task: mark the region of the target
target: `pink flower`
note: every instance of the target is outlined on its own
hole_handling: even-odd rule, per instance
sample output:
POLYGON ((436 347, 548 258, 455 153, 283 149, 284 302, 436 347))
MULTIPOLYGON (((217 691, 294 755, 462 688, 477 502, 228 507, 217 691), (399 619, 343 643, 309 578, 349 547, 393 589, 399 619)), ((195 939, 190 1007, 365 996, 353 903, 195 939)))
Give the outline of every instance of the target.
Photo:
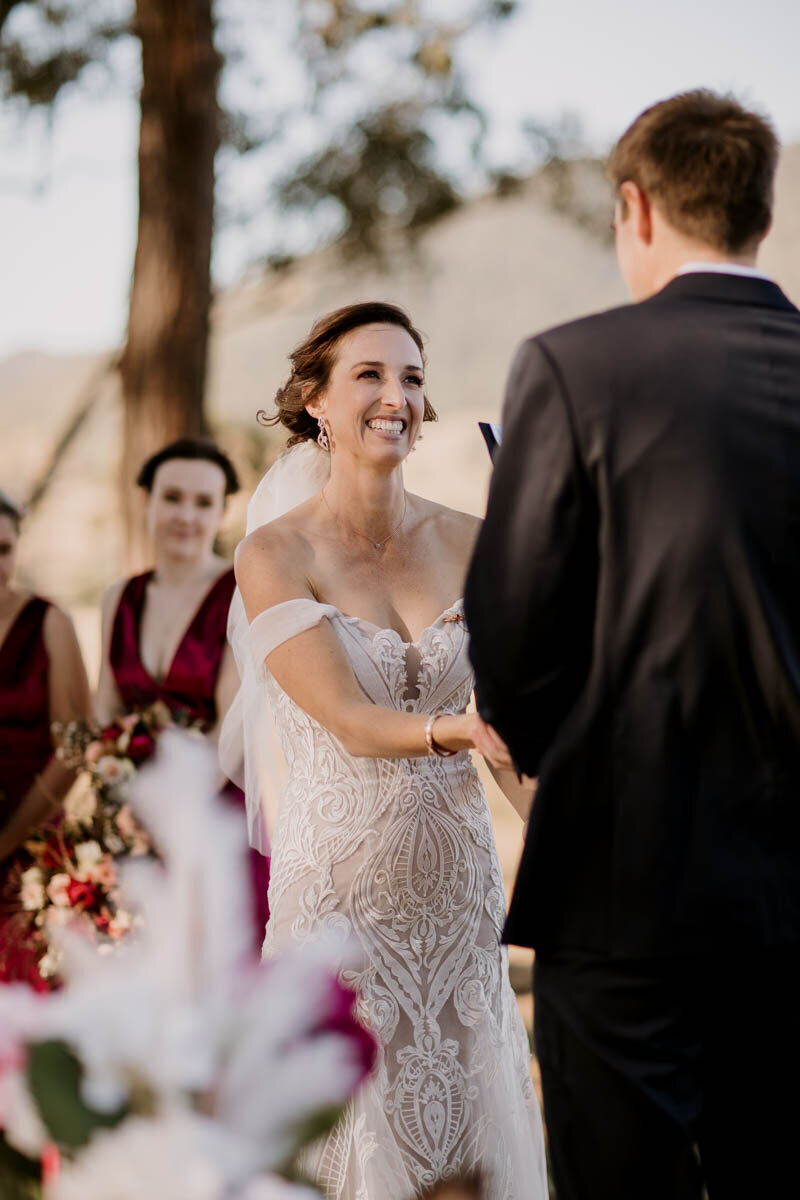
POLYGON ((112 919, 108 922, 107 933, 112 939, 117 940, 129 932, 132 924, 132 920, 130 914, 124 910, 120 909, 112 919))
POLYGON ((84 753, 84 760, 88 765, 92 765, 96 763, 102 755, 104 751, 104 745, 102 740, 94 740, 88 744, 84 753))
POLYGON ((86 879, 95 884, 104 891, 111 889, 117 883, 116 870, 114 864, 110 857, 106 856, 102 861, 96 864, 87 870, 86 879))
POLYGON ((98 760, 96 767, 96 772, 104 785, 114 787, 125 782, 135 774, 134 764, 127 758, 117 758, 112 755, 105 755, 98 760))
POLYGON ((68 890, 71 879, 70 875, 66 873, 56 873, 51 878, 47 886, 47 895, 55 906, 62 908, 66 908, 70 907, 71 903, 68 890))
POLYGON ((131 713, 125 715, 118 719, 118 725, 126 733, 131 734, 141 720, 141 715, 137 713, 131 713))
POLYGON ((116 823, 119 833, 124 837, 129 839, 135 837, 138 831, 138 827, 133 816, 129 804, 122 805, 116 815, 116 823))

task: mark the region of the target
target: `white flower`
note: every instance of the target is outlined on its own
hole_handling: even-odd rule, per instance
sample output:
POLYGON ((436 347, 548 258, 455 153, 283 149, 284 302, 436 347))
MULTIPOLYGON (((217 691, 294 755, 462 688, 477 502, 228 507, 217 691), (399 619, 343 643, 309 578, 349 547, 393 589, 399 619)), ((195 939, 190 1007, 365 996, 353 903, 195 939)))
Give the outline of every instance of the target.
POLYGON ((23 907, 26 911, 37 911, 44 907, 46 899, 42 873, 38 867, 34 866, 28 869, 22 874, 20 894, 23 907))
POLYGON ((48 1008, 46 1002, 29 988, 22 985, 8 985, 0 988, 0 1125, 8 1141, 22 1153, 36 1158, 50 1139, 43 1125, 27 1083, 25 1045, 29 1040, 48 1036, 46 1023, 48 1008))
POLYGON ((99 843, 95 840, 87 840, 76 845, 75 849, 75 853, 79 869, 85 871, 101 861, 104 857, 104 853, 99 843))
POLYGON ((21 1070, 7 1070, 0 1075, 0 1124, 9 1143, 21 1153, 33 1158, 38 1158, 44 1148, 51 1139, 42 1121, 35 1101, 29 1090, 25 1072, 21 1070))
POLYGON ((56 930, 63 928, 74 920, 74 914, 69 907, 49 907, 44 914, 44 918, 45 930, 48 937, 52 935, 56 930))
POLYGON ((82 773, 65 797, 64 806, 65 814, 68 821, 73 824, 88 824, 95 814, 97 806, 97 798, 96 793, 91 783, 91 776, 87 773, 82 773))
POLYGON ((115 1129, 98 1131, 76 1161, 63 1163, 58 1177, 47 1191, 48 1200, 141 1200, 145 1196, 150 1200, 223 1200, 230 1171, 231 1148, 210 1120, 188 1112, 174 1112, 154 1118, 130 1117, 115 1129))
POLYGON ((40 959, 38 965, 39 973, 43 979, 53 978, 58 973, 59 963, 59 957, 53 950, 49 949, 40 959))
POLYGON ((67 889, 70 883, 70 875, 66 873, 56 873, 51 878, 47 886, 47 894, 54 905, 63 908, 69 908, 70 902, 67 889))
POLYGON ((136 774, 136 769, 132 761, 127 758, 121 758, 111 755, 104 755, 98 761, 95 767, 95 771, 105 785, 109 787, 115 787, 124 783, 136 774))

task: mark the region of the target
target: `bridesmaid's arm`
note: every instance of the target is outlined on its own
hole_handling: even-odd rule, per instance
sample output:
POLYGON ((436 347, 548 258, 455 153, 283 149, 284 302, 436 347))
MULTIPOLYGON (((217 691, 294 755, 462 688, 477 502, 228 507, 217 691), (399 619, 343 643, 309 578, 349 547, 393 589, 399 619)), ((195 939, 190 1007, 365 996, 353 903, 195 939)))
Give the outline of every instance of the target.
MULTIPOLYGON (((49 715, 51 723, 89 719, 91 709, 89 685, 78 641, 70 617, 52 605, 46 614, 43 629, 44 641, 49 657, 49 715)), ((34 830, 56 812, 74 780, 74 772, 66 767, 54 755, 42 770, 0 834, 0 861, 12 854, 34 830)))
POLYGON ((101 724, 108 725, 115 717, 124 713, 124 705, 117 689, 110 663, 110 647, 113 624, 125 580, 120 580, 107 589, 103 597, 101 608, 101 653, 99 677, 94 705, 95 716, 101 724))

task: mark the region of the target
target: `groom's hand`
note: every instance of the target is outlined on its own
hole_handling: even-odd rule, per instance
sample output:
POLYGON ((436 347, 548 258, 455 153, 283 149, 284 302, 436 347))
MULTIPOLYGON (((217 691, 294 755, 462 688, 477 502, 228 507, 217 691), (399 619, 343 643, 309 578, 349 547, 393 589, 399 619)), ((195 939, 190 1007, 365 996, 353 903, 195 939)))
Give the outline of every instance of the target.
POLYGON ((514 764, 508 747, 494 728, 485 722, 479 714, 475 712, 474 741, 474 747, 488 762, 498 770, 514 770, 514 764))

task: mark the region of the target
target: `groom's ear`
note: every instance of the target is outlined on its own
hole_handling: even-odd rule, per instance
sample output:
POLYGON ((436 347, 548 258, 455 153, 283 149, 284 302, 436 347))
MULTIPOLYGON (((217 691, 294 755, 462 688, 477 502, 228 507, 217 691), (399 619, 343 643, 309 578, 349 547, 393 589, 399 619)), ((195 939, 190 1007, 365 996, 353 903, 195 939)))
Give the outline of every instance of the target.
POLYGON ((627 212, 627 219, 631 221, 632 229, 637 239, 648 246, 651 244, 653 235, 652 207, 648 195, 634 181, 628 180, 623 182, 620 188, 620 199, 623 212, 627 212))

